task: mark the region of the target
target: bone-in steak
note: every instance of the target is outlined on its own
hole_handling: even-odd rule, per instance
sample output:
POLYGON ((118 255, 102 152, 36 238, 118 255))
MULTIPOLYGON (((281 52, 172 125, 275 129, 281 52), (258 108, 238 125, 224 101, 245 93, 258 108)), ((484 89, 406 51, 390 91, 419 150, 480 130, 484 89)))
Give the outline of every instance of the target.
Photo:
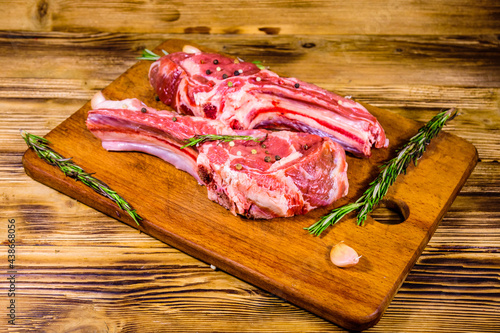
POLYGON ((111 151, 140 151, 160 157, 178 168, 191 174, 201 184, 206 185, 209 198, 227 208, 234 214, 239 214, 254 218, 287 217, 305 213, 317 207, 331 204, 347 193, 348 187, 345 153, 341 146, 330 139, 311 134, 285 131, 275 132, 264 130, 232 130, 220 121, 191 116, 185 116, 169 111, 158 111, 145 105, 136 99, 120 101, 106 101, 99 95, 93 101, 93 110, 88 112, 87 126, 90 131, 101 140, 104 148, 111 151), (237 135, 248 135, 259 139, 259 142, 239 140, 228 142, 205 142, 196 147, 181 148, 189 137, 206 134, 237 135))
POLYGON ((177 52, 162 57, 150 67, 149 78, 160 99, 180 113, 219 120, 234 129, 270 128, 275 129, 290 129, 295 131, 312 133, 330 138, 355 155, 367 157, 371 155, 372 146, 379 148, 389 145, 383 129, 374 116, 369 113, 362 105, 350 99, 345 98, 314 85, 292 78, 284 78, 267 69, 259 69, 255 64, 232 59, 218 54, 177 52))

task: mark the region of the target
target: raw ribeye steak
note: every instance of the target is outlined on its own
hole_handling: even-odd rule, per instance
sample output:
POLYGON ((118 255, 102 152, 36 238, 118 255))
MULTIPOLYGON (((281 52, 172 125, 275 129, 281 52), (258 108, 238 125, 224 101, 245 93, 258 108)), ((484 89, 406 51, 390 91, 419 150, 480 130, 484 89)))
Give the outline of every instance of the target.
POLYGON ((161 100, 180 113, 219 120, 234 129, 270 128, 275 129, 289 129, 328 137, 339 143, 347 150, 358 156, 370 157, 372 146, 379 148, 389 145, 383 129, 375 117, 368 112, 362 105, 350 99, 342 97, 319 87, 293 78, 284 78, 267 69, 261 69, 255 64, 232 59, 218 54, 204 53, 194 48, 190 48, 192 53, 178 52, 163 56, 151 65, 149 73, 149 80, 161 100))
POLYGON ((345 153, 341 146, 329 139, 310 134, 285 131, 273 132, 265 130, 232 130, 219 121, 191 116, 185 116, 169 111, 158 111, 145 105, 136 99, 117 101, 108 101, 100 97, 93 99, 93 110, 88 112, 87 126, 90 131, 101 140, 104 148, 111 151, 140 151, 160 157, 180 169, 189 173, 207 188, 209 198, 232 212, 252 218, 262 218, 287 217, 306 213, 312 209, 330 204, 347 194, 348 186, 345 153), (206 141, 195 147, 181 148, 190 137, 208 134, 253 136, 258 141, 235 140, 230 142, 206 141))

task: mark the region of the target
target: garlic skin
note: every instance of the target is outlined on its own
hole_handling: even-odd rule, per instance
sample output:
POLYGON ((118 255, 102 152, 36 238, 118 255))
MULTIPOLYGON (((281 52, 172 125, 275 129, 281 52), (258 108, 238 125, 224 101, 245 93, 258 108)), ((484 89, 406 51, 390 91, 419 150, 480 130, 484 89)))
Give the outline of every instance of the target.
POLYGON ((182 51, 186 53, 193 53, 191 54, 201 53, 201 51, 197 48, 193 46, 189 45, 184 45, 183 49, 182 51))
POLYGON ((92 97, 91 102, 91 107, 95 109, 96 107, 97 109, 97 105, 105 101, 106 101, 106 99, 101 91, 99 91, 92 97))
POLYGON ((340 242, 333 247, 330 253, 330 258, 333 264, 339 267, 351 267, 357 264, 361 258, 354 249, 347 245, 343 242, 340 242))

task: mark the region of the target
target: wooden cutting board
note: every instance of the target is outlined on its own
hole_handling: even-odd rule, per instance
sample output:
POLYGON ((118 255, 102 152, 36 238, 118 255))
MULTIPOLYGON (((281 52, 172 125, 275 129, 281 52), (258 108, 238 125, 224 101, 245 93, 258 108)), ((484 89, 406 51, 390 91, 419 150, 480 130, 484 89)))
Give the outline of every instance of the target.
MULTIPOLYGON (((378 166, 395 154, 395 150, 416 133, 422 124, 369 105, 365 105, 380 121, 390 140, 390 148, 375 150, 370 160, 348 156, 350 188, 348 196, 329 207, 315 210, 304 216, 269 220, 250 220, 232 215, 219 205, 208 200, 206 190, 190 176, 156 157, 134 152, 107 152, 101 146, 101 142, 86 129, 85 122, 90 105, 90 101, 46 136, 56 151, 66 157, 73 157, 74 162, 106 183, 128 201, 144 219, 139 227, 112 202, 100 196, 83 184, 65 176, 59 169, 44 162, 30 149, 25 153, 23 161, 27 174, 36 180, 72 197, 195 257, 295 304, 345 328, 359 330, 365 329, 377 323, 478 161, 476 149, 463 139, 443 132, 433 140, 417 167, 410 166, 406 175, 401 175, 388 193, 385 203, 402 211, 408 219, 398 224, 380 223, 369 217, 364 227, 356 226, 355 216, 349 216, 319 237, 310 236, 303 228, 311 225, 332 208, 356 200, 378 173, 378 166), (343 241, 352 247, 362 256, 358 265, 344 269, 334 266, 329 259, 329 253, 333 245, 343 241)), ((139 98, 151 107, 166 108, 155 100, 155 93, 148 83, 147 74, 151 62, 140 61, 103 90, 109 99, 139 98)), ((170 39, 156 48, 156 52, 173 52, 181 50, 186 41, 170 39)))

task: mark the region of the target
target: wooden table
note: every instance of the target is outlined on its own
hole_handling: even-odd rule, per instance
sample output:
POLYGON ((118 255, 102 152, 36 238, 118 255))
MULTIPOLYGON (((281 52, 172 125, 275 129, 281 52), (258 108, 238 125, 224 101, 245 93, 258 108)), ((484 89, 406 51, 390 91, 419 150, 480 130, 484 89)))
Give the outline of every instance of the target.
POLYGON ((383 4, 367 1, 333 3, 329 1, 232 2, 234 9, 227 9, 228 2, 196 1, 173 2, 43 1, 34 2, 0 2, 3 17, 0 21, 0 177, 0 205, 2 249, 0 303, 1 308, 0 331, 67 332, 321 332, 345 331, 337 326, 185 254, 32 180, 25 173, 20 160, 26 148, 18 129, 41 135, 48 133, 133 64, 143 47, 151 48, 170 38, 184 38, 217 50, 246 58, 258 58, 280 74, 294 76, 415 120, 426 121, 443 108, 456 107, 461 111, 445 130, 472 142, 478 151, 480 161, 379 323, 370 332, 496 332, 500 331, 500 57, 500 5, 495 1, 420 2, 392 1, 383 4), (8 236, 15 224, 15 267, 8 266, 8 236), (7 307, 15 299, 15 326, 10 325, 7 307), (9 297, 11 268, 15 269, 15 296, 9 297))

